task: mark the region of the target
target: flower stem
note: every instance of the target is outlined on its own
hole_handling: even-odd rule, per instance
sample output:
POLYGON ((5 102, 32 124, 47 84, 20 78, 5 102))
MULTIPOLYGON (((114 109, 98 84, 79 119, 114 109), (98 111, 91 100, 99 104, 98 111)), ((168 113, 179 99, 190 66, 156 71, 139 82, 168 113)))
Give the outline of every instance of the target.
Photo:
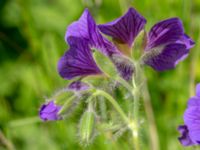
POLYGON ((133 120, 135 121, 133 121, 129 119, 121 108, 116 101, 111 95, 106 92, 102 90, 98 90, 92 95, 95 96, 100 95, 105 97, 113 106, 120 115, 124 121, 128 126, 131 130, 133 138, 134 148, 136 150, 140 150, 138 135, 138 125, 137 121, 133 120))
POLYGON ((139 127, 138 123, 139 123, 138 119, 139 115, 139 99, 140 95, 139 90, 135 81, 135 75, 132 80, 132 86, 126 81, 120 77, 117 77, 117 81, 123 85, 132 95, 133 97, 133 101, 131 101, 132 105, 131 103, 130 114, 130 118, 131 122, 129 124, 129 128, 131 129, 132 133, 133 141, 135 150, 139 150, 140 149, 139 142, 139 131, 138 127, 139 127))
POLYGON ((125 113, 124 112, 113 97, 109 94, 106 92, 102 90, 100 90, 98 89, 94 94, 95 96, 100 95, 105 97, 113 106, 122 118, 123 119, 125 123, 129 124, 129 120, 125 113))
POLYGON ((140 95, 138 94, 140 94, 135 81, 135 77, 134 79, 133 77, 132 86, 126 81, 120 77, 118 77, 116 78, 118 82, 122 84, 132 95, 134 97, 133 101, 132 100, 131 103, 134 102, 131 105, 130 112, 130 117, 129 117, 131 121, 129 123, 129 128, 131 129, 132 133, 133 141, 135 150, 139 150, 140 149, 139 142, 139 132, 138 125, 139 127, 138 122, 139 124, 138 118, 139 112, 138 114, 139 110, 139 99, 140 95))
POLYGON ((138 126, 139 122, 138 120, 139 116, 139 99, 140 95, 138 94, 140 94, 137 87, 135 80, 135 78, 133 78, 132 81, 133 83, 132 94, 134 98, 133 101, 133 119, 135 124, 133 129, 132 132, 133 140, 135 148, 135 150, 139 150, 140 149, 139 140, 139 127, 138 129, 139 125, 138 126))

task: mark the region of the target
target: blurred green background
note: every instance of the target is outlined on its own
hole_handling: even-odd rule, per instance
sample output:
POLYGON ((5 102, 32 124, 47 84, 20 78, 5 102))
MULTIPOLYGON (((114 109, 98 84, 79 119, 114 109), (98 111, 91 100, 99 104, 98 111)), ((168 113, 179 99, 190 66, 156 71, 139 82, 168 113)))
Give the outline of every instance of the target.
MULTIPOLYGON (((68 81, 64 81, 58 74, 56 68, 58 59, 64 52, 67 48, 64 38, 66 27, 74 20, 78 19, 85 7, 89 8, 97 23, 104 23, 120 16, 131 6, 136 8, 147 20, 146 30, 149 30, 152 25, 160 20, 175 16, 180 17, 183 21, 186 32, 197 42, 187 59, 179 64, 175 70, 158 73, 147 67, 146 70, 151 98, 158 130, 160 145, 161 150, 180 150, 184 149, 177 140, 179 134, 176 129, 179 124, 183 124, 182 116, 185 108, 188 97, 194 93, 194 87, 197 82, 200 82, 200 15, 200 0, 102 0, 0 0, 0 132, 0 150, 11 149, 13 145, 17 150, 77 150, 81 149, 96 150, 111 150, 131 149, 131 144, 127 141, 128 135, 126 134, 114 142, 107 134, 99 134, 90 146, 86 147, 80 146, 77 136, 77 127, 78 117, 82 112, 77 110, 75 114, 64 121, 43 123, 38 120, 38 111, 40 106, 44 101, 44 97, 50 95, 60 88, 65 86, 68 81), (3 146, 2 141, 8 145, 7 148, 3 146)), ((143 149, 150 150, 150 146, 143 149)), ((184 148, 188 150, 193 148, 184 148)), ((141 110, 141 114, 145 110, 141 110)))

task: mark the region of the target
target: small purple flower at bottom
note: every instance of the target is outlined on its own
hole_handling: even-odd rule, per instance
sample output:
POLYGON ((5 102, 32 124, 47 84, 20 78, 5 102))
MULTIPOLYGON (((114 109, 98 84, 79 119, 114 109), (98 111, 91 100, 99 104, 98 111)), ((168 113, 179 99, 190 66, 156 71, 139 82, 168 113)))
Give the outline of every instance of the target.
POLYGON ((46 104, 44 104, 41 106, 39 114, 41 119, 44 121, 61 120, 62 118, 62 117, 58 115, 59 110, 60 112, 61 106, 56 105, 54 102, 55 101, 51 101, 46 104))
POLYGON ((196 87, 196 96, 194 96, 189 99, 187 108, 184 114, 184 121, 185 125, 179 127, 178 129, 181 134, 181 137, 179 137, 179 140, 183 146, 200 145, 200 85, 199 83, 196 87))

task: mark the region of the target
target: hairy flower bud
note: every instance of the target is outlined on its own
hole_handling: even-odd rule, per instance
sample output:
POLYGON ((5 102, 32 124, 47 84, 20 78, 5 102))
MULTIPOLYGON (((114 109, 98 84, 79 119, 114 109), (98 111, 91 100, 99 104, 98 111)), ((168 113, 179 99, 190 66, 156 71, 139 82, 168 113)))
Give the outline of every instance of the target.
POLYGON ((93 138, 94 134, 95 120, 95 115, 93 111, 94 110, 89 110, 85 112, 82 117, 80 123, 79 130, 79 134, 81 141, 81 143, 86 144, 90 143, 93 138))

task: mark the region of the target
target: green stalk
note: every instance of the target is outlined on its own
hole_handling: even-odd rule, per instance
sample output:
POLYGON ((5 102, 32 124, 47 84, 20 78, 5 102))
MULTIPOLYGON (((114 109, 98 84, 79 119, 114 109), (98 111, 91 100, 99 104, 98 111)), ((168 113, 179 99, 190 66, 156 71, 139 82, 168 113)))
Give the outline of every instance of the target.
POLYGON ((109 101, 119 114, 121 116, 125 123, 129 124, 129 120, 125 113, 124 112, 113 97, 109 94, 106 92, 102 90, 100 90, 98 89, 93 95, 95 96, 100 95, 104 97, 109 101))
POLYGON ((139 101, 140 95, 138 94, 140 94, 138 90, 137 84, 136 83, 134 75, 132 81, 133 86, 132 90, 132 94, 134 98, 133 101, 133 110, 131 111, 133 114, 133 118, 135 125, 132 131, 133 131, 132 133, 134 145, 135 146, 135 150, 139 150, 140 149, 139 140, 139 118, 138 120, 139 116, 139 101))
POLYGON ((126 81, 120 77, 117 77, 116 80, 120 83, 131 93, 134 98, 133 99, 133 107, 131 104, 130 113, 130 119, 131 121, 129 123, 129 128, 131 129, 132 133, 133 141, 135 150, 139 150, 140 149, 139 142, 139 130, 138 128, 139 124, 138 126, 139 120, 138 122, 139 114, 139 101, 140 93, 139 93, 137 85, 135 79, 136 76, 133 76, 132 86, 126 81))
MULTIPOLYGON (((98 90, 92 95, 95 96, 99 95, 103 96, 109 101, 119 114, 127 125, 131 130, 132 133, 134 146, 135 150, 140 150, 138 135, 138 124, 137 120, 133 119, 135 120, 133 121, 129 119, 121 108, 116 101, 111 95, 106 92, 102 90, 98 90)), ((135 107, 135 111, 139 110, 137 109, 139 108, 135 107)), ((136 115, 138 114, 137 112, 136 115)))

